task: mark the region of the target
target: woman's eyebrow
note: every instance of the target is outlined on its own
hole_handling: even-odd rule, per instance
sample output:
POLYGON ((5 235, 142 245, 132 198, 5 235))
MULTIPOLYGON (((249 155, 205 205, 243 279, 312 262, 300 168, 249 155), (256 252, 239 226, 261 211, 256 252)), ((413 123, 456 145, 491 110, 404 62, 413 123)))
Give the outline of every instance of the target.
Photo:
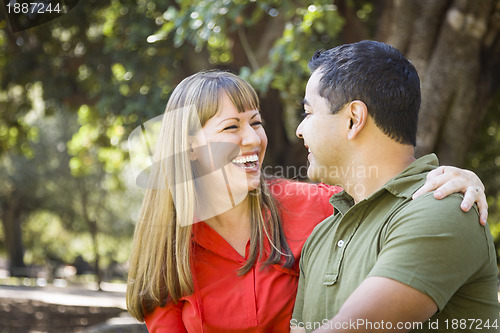
POLYGON ((238 123, 240 120, 240 119, 236 117, 230 117, 232 118, 227 118, 219 122, 220 123, 216 126, 218 126, 224 122, 230 120, 236 120, 238 123))
POLYGON ((260 112, 257 111, 250 119, 252 119, 257 116, 260 115, 260 112))
MULTIPOLYGON (((232 118, 228 118, 224 119, 218 123, 220 124, 216 125, 218 126, 224 122, 230 120, 234 120, 238 122, 241 120, 240 118, 236 117, 230 117, 232 118)), ((260 115, 260 112, 256 111, 252 116, 250 119, 252 119, 258 115, 260 115)))

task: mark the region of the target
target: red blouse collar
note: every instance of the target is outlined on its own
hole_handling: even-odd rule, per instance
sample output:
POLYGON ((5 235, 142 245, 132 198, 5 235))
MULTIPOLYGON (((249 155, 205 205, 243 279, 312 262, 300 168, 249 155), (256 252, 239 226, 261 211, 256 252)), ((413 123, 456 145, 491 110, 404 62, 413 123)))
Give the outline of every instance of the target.
POLYGON ((240 255, 229 243, 212 228, 207 224, 202 221, 193 225, 193 234, 192 238, 194 242, 200 246, 221 256, 234 261, 241 263, 243 263, 248 255, 249 245, 249 240, 246 247, 246 254, 245 258, 240 255))

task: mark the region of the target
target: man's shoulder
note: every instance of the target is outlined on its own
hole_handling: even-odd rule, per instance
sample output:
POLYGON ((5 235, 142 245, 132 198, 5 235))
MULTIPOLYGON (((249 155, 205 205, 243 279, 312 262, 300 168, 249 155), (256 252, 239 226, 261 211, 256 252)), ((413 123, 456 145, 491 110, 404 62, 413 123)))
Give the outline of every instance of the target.
POLYGON ((479 225, 479 212, 477 206, 475 205, 467 212, 462 211, 460 206, 464 196, 460 193, 453 193, 444 198, 438 200, 433 196, 434 192, 429 192, 416 199, 405 201, 397 210, 394 216, 397 218, 403 218, 406 220, 417 219, 421 222, 430 221, 441 221, 444 223, 454 223, 458 221, 471 221, 476 220, 477 222, 474 226, 479 225))
POLYGON ((460 205, 463 198, 462 194, 452 194, 442 199, 438 200, 433 197, 433 193, 428 193, 414 200, 407 201, 395 210, 391 216, 386 222, 385 231, 385 239, 393 239, 398 237, 409 238, 416 237, 421 243, 428 242, 432 243, 437 239, 445 239, 450 240, 449 246, 453 247, 462 246, 464 241, 475 246, 488 249, 491 246, 492 240, 488 227, 481 226, 479 222, 479 212, 475 205, 467 213, 461 210, 460 205))
POLYGON ((471 298, 466 302, 481 308, 483 305, 475 303, 478 298, 473 285, 481 285, 481 288, 496 288, 496 256, 492 237, 489 228, 479 225, 479 216, 476 206, 468 212, 463 212, 460 207, 462 195, 454 194, 440 200, 435 199, 432 192, 414 200, 410 199, 401 204, 385 222, 378 245, 380 252, 370 275, 389 278, 401 282, 430 296, 442 311, 459 288, 464 297, 453 298, 452 303, 462 305, 465 298, 471 298))

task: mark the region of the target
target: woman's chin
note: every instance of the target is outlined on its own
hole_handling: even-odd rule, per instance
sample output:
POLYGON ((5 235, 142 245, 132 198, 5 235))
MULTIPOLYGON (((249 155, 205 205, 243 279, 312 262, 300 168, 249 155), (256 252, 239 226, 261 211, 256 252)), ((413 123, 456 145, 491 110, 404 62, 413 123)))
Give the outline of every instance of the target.
POLYGON ((248 174, 247 173, 247 178, 248 190, 251 191, 252 191, 260 187, 261 176, 260 171, 261 173, 260 169, 255 172, 248 174))
POLYGON ((248 192, 254 191, 255 190, 259 188, 260 184, 260 182, 258 181, 254 182, 249 182, 248 185, 248 192))

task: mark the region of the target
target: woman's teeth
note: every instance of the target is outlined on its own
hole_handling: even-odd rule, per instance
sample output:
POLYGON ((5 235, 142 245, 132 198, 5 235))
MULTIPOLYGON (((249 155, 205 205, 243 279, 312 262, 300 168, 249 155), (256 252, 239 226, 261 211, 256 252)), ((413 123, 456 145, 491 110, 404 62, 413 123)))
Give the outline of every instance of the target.
POLYGON ((233 159, 232 163, 236 164, 240 164, 239 167, 244 167, 242 168, 249 169, 255 167, 259 159, 257 154, 252 154, 254 155, 239 156, 233 159))

